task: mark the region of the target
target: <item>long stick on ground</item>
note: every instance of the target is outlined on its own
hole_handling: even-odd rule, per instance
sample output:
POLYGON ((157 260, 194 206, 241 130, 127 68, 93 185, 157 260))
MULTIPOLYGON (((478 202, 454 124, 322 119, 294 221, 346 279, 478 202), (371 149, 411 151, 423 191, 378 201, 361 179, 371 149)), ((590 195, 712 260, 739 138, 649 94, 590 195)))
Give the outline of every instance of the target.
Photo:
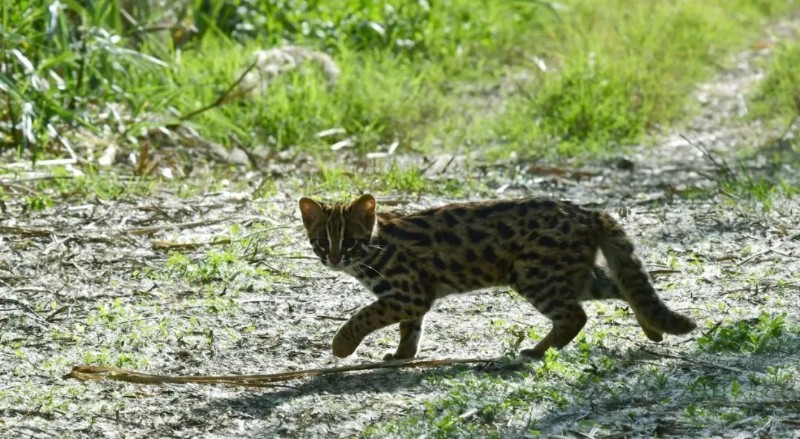
POLYGON ((338 374, 356 371, 376 369, 388 369, 426 367, 437 367, 461 364, 487 364, 496 361, 492 360, 471 358, 465 359, 403 360, 377 363, 369 363, 347 366, 328 368, 318 368, 262 375, 197 376, 181 376, 148 374, 119 368, 83 365, 73 366, 72 370, 62 378, 73 378, 82 381, 93 381, 110 380, 150 385, 171 384, 202 384, 213 385, 222 384, 252 387, 269 387, 272 383, 308 377, 332 374, 338 374))

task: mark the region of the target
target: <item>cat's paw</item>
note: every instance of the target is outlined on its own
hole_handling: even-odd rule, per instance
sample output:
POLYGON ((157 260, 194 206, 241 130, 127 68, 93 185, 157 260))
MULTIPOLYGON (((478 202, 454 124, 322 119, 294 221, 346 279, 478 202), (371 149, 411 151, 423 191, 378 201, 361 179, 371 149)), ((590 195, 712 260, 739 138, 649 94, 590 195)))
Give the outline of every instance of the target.
POLYGON ((544 358, 544 351, 541 349, 534 348, 532 349, 522 349, 519 353, 521 357, 525 357, 527 359, 539 360, 544 358))
POLYGON ((661 342, 663 339, 663 333, 660 332, 644 326, 642 328, 647 338, 654 342, 661 342))
POLYGON ((405 344, 406 345, 401 344, 394 353, 387 353, 384 357, 384 361, 391 361, 412 359, 415 358, 417 351, 417 345, 405 344))
POLYGON ((415 354, 410 354, 412 355, 406 354, 392 353, 388 353, 384 356, 383 361, 391 361, 406 360, 415 358, 415 354))
POLYGON ((349 332, 350 331, 343 331, 343 327, 336 334, 332 342, 332 354, 339 358, 345 358, 351 355, 356 349, 360 343, 360 340, 355 340, 349 332))

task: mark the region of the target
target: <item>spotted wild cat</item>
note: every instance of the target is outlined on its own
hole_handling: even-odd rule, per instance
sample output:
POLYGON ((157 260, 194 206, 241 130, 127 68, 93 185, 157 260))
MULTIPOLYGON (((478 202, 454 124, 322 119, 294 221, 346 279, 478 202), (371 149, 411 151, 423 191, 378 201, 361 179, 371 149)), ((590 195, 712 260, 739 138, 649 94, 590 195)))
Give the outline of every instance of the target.
POLYGON ((349 204, 324 204, 305 197, 299 201, 303 222, 314 251, 324 265, 355 277, 377 296, 377 300, 357 312, 339 329, 332 342, 333 355, 344 358, 352 354, 367 335, 380 328, 399 322, 400 341, 395 353, 386 355, 385 360, 413 358, 417 353, 425 315, 436 300, 449 294, 508 284, 552 321, 552 329, 534 348, 521 351, 524 356, 541 357, 549 347, 562 348, 576 336, 588 320, 580 302, 598 299, 622 299, 630 305, 640 326, 651 341, 661 341, 664 333, 685 335, 696 327, 693 320, 671 310, 659 299, 640 260, 633 253, 634 249, 620 225, 607 213, 588 210, 567 202, 538 198, 453 204, 405 215, 376 213, 376 200, 370 195, 364 195, 349 204), (598 249, 602 251, 609 265, 610 273, 594 264, 598 249))

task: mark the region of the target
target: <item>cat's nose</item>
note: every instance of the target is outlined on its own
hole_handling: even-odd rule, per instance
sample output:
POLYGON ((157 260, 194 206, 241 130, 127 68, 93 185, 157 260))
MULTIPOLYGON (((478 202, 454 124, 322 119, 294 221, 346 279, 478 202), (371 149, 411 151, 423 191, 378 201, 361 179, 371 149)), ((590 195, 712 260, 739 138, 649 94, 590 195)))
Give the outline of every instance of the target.
POLYGON ((338 265, 341 260, 341 255, 329 255, 329 261, 330 261, 332 265, 338 265))

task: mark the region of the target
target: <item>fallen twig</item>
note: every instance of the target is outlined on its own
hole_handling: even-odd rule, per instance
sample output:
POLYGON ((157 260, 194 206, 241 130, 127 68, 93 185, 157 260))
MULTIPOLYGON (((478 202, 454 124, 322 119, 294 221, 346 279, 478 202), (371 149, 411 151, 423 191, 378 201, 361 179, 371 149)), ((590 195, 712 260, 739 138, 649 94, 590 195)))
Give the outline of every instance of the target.
POLYGON ((478 359, 467 359, 402 360, 386 362, 371 363, 329 368, 319 368, 260 375, 197 376, 183 376, 148 374, 119 368, 84 365, 73 366, 72 370, 62 378, 72 378, 82 381, 94 381, 109 380, 151 385, 172 384, 198 384, 215 385, 222 384, 251 387, 271 387, 272 383, 302 378, 364 370, 409 368, 422 367, 437 367, 461 364, 488 364, 496 360, 478 359))
POLYGON ((336 276, 309 276, 293 273, 288 271, 280 270, 265 263, 266 258, 250 259, 249 262, 251 263, 258 264, 264 268, 268 272, 272 274, 279 275, 287 277, 293 277, 298 279, 307 280, 325 280, 336 279, 336 276))
POLYGON ((233 91, 244 79, 248 73, 258 65, 258 59, 256 59, 243 71, 236 81, 233 82, 223 93, 219 95, 215 101, 202 107, 189 112, 181 116, 178 123, 168 126, 168 128, 173 129, 177 127, 181 123, 199 114, 224 104, 233 91))
POLYGON ((134 228, 122 231, 113 231, 117 233, 129 233, 135 235, 150 235, 160 231, 176 229, 180 230, 185 229, 200 227, 222 223, 230 220, 230 218, 220 218, 214 219, 197 221, 174 224, 170 224, 155 226, 142 227, 134 228))
POLYGON ((749 262, 754 259, 767 254, 776 250, 783 245, 788 242, 800 238, 800 233, 797 233, 784 240, 761 252, 756 253, 745 259, 737 263, 737 266, 740 266, 744 264, 749 262))
POLYGON ((186 250, 193 250, 204 246, 223 245, 227 245, 231 243, 231 239, 225 238, 213 241, 196 243, 182 243, 169 240, 151 240, 151 248, 154 250, 171 250, 175 249, 186 250))
MULTIPOLYGON (((138 235, 151 235, 161 231, 178 229, 176 230, 180 230, 207 226, 230 221, 230 217, 214 219, 162 225, 142 227, 137 227, 124 230, 97 230, 97 232, 108 233, 114 235, 123 235, 127 234, 138 235)), ((0 235, 4 234, 9 235, 40 236, 59 235, 68 235, 87 240, 99 240, 102 242, 108 242, 109 238, 98 235, 84 235, 69 231, 59 231, 48 228, 38 227, 12 226, 0 226, 0 235)), ((211 242, 210 244, 223 244, 223 242, 211 242)))
POLYGON ((699 150, 703 156, 707 159, 716 167, 718 172, 736 182, 737 177, 724 158, 717 159, 713 153, 701 142, 698 143, 691 140, 681 133, 680 137, 686 141, 690 145, 699 150))
POLYGON ((53 166, 63 166, 76 164, 79 161, 76 159, 54 159, 52 160, 45 160, 33 162, 34 161, 27 161, 10 163, 4 164, 0 164, 0 168, 10 169, 23 168, 27 168, 53 166))
POLYGON ((683 272, 681 270, 669 269, 655 269, 653 270, 649 270, 649 274, 652 276, 664 274, 675 274, 683 272))
POLYGON ((768 400, 746 401, 735 401, 715 399, 701 402, 702 405, 713 407, 725 406, 730 407, 751 408, 759 406, 779 406, 796 407, 800 408, 800 400, 768 400))
POLYGON ((739 373, 745 373, 745 371, 740 369, 735 368, 716 363, 711 363, 700 360, 697 360, 689 357, 663 352, 659 352, 648 349, 640 344, 639 346, 642 351, 649 353, 653 355, 661 357, 666 358, 676 359, 695 364, 707 367, 720 369, 725 370, 732 372, 739 373))
POLYGON ((28 227, 20 226, 22 227, 8 226, 0 226, 0 234, 18 235, 35 236, 47 236, 56 233, 54 230, 46 228, 34 227, 28 227))

